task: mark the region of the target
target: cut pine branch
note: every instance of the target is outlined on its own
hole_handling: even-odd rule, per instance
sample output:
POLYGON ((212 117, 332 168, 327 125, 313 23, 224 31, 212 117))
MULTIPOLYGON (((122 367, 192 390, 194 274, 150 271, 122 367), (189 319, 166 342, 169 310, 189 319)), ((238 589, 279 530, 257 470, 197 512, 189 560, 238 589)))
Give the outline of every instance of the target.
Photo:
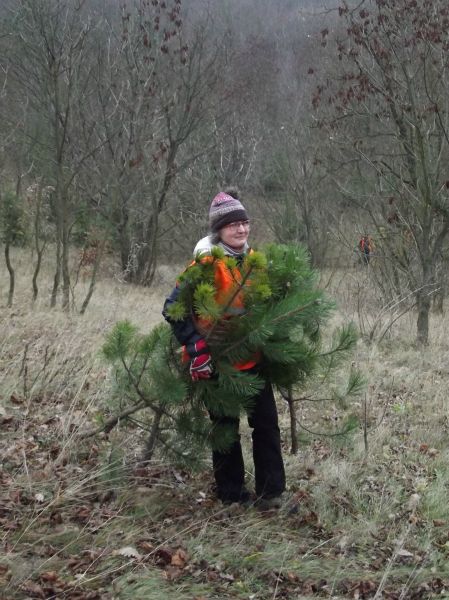
MULTIPOLYGON (((300 306, 274 318, 270 324, 276 324, 290 317, 311 307, 311 306, 319 304, 320 300, 315 299, 315 300, 300 306)), ((226 347, 218 354, 217 359, 221 358, 225 353, 231 352, 237 348, 242 346, 249 338, 253 333, 251 330, 249 333, 237 341, 226 347)))

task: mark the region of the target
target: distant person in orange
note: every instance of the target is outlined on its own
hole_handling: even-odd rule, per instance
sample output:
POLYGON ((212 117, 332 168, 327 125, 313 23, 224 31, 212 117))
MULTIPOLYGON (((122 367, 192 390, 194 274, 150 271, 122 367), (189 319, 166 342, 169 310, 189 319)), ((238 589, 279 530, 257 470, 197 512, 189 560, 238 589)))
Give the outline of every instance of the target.
POLYGON ((365 265, 368 265, 374 250, 374 244, 371 235, 364 235, 360 238, 359 245, 359 249, 361 253, 362 260, 365 265))

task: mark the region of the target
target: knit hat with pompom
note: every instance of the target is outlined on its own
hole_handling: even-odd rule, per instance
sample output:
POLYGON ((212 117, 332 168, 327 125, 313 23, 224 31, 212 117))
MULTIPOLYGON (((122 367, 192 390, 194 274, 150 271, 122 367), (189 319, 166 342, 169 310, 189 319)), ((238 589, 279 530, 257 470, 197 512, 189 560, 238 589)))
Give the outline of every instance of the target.
POLYGON ((209 224, 211 232, 214 233, 218 232, 221 228, 230 223, 238 221, 248 221, 248 216, 244 207, 236 196, 237 194, 235 191, 233 196, 230 192, 221 192, 214 197, 211 203, 209 214, 209 224))

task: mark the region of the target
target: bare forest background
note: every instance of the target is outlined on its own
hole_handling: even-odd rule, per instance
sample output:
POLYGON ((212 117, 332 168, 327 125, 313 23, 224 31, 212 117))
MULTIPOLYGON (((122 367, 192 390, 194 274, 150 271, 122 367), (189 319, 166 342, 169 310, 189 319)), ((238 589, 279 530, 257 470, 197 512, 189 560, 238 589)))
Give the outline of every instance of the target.
POLYGON ((39 274, 43 255, 54 257, 54 274, 49 303, 86 311, 102 260, 112 257, 119 277, 127 282, 151 287, 158 265, 185 261, 197 240, 207 232, 207 210, 211 197, 226 184, 238 185, 252 216, 254 239, 259 244, 268 239, 306 244, 315 266, 353 266, 358 240, 365 232, 373 237, 376 250, 376 297, 382 305, 417 310, 417 339, 427 344, 431 303, 441 311, 446 290, 449 179, 446 167, 448 155, 447 90, 448 10, 445 2, 374 1, 330 6, 310 1, 229 0, 225 2, 166 0, 105 1, 97 0, 8 0, 1 5, 0 153, 2 229, 6 263, 11 278, 7 304, 13 304, 15 272, 11 249, 19 245, 31 247, 34 270, 30 293, 35 300, 39 293, 39 274), (80 265, 94 265, 87 295, 77 298, 75 291, 80 265))

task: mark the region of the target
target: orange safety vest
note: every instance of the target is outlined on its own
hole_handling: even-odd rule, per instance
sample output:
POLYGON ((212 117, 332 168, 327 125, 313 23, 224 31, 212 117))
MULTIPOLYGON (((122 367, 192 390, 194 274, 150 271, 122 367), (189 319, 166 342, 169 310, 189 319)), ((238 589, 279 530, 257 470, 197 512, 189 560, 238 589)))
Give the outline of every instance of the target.
MULTIPOLYGON (((235 295, 236 285, 242 283, 242 275, 237 267, 231 268, 226 265, 224 260, 207 255, 199 259, 202 263, 210 263, 214 262, 214 282, 216 291, 215 295, 215 299, 217 303, 223 306, 227 306, 226 313, 222 316, 225 319, 244 314, 243 294, 241 290, 235 295)), ((248 361, 237 363, 233 366, 239 370, 247 370, 255 366, 260 358, 260 352, 254 358, 248 361)), ((200 327, 206 331, 212 327, 212 322, 208 319, 198 317, 197 322, 200 327)), ((183 361, 188 361, 189 358, 184 346, 183 349, 183 361)), ((189 266, 195 265, 194 260, 189 266)))

